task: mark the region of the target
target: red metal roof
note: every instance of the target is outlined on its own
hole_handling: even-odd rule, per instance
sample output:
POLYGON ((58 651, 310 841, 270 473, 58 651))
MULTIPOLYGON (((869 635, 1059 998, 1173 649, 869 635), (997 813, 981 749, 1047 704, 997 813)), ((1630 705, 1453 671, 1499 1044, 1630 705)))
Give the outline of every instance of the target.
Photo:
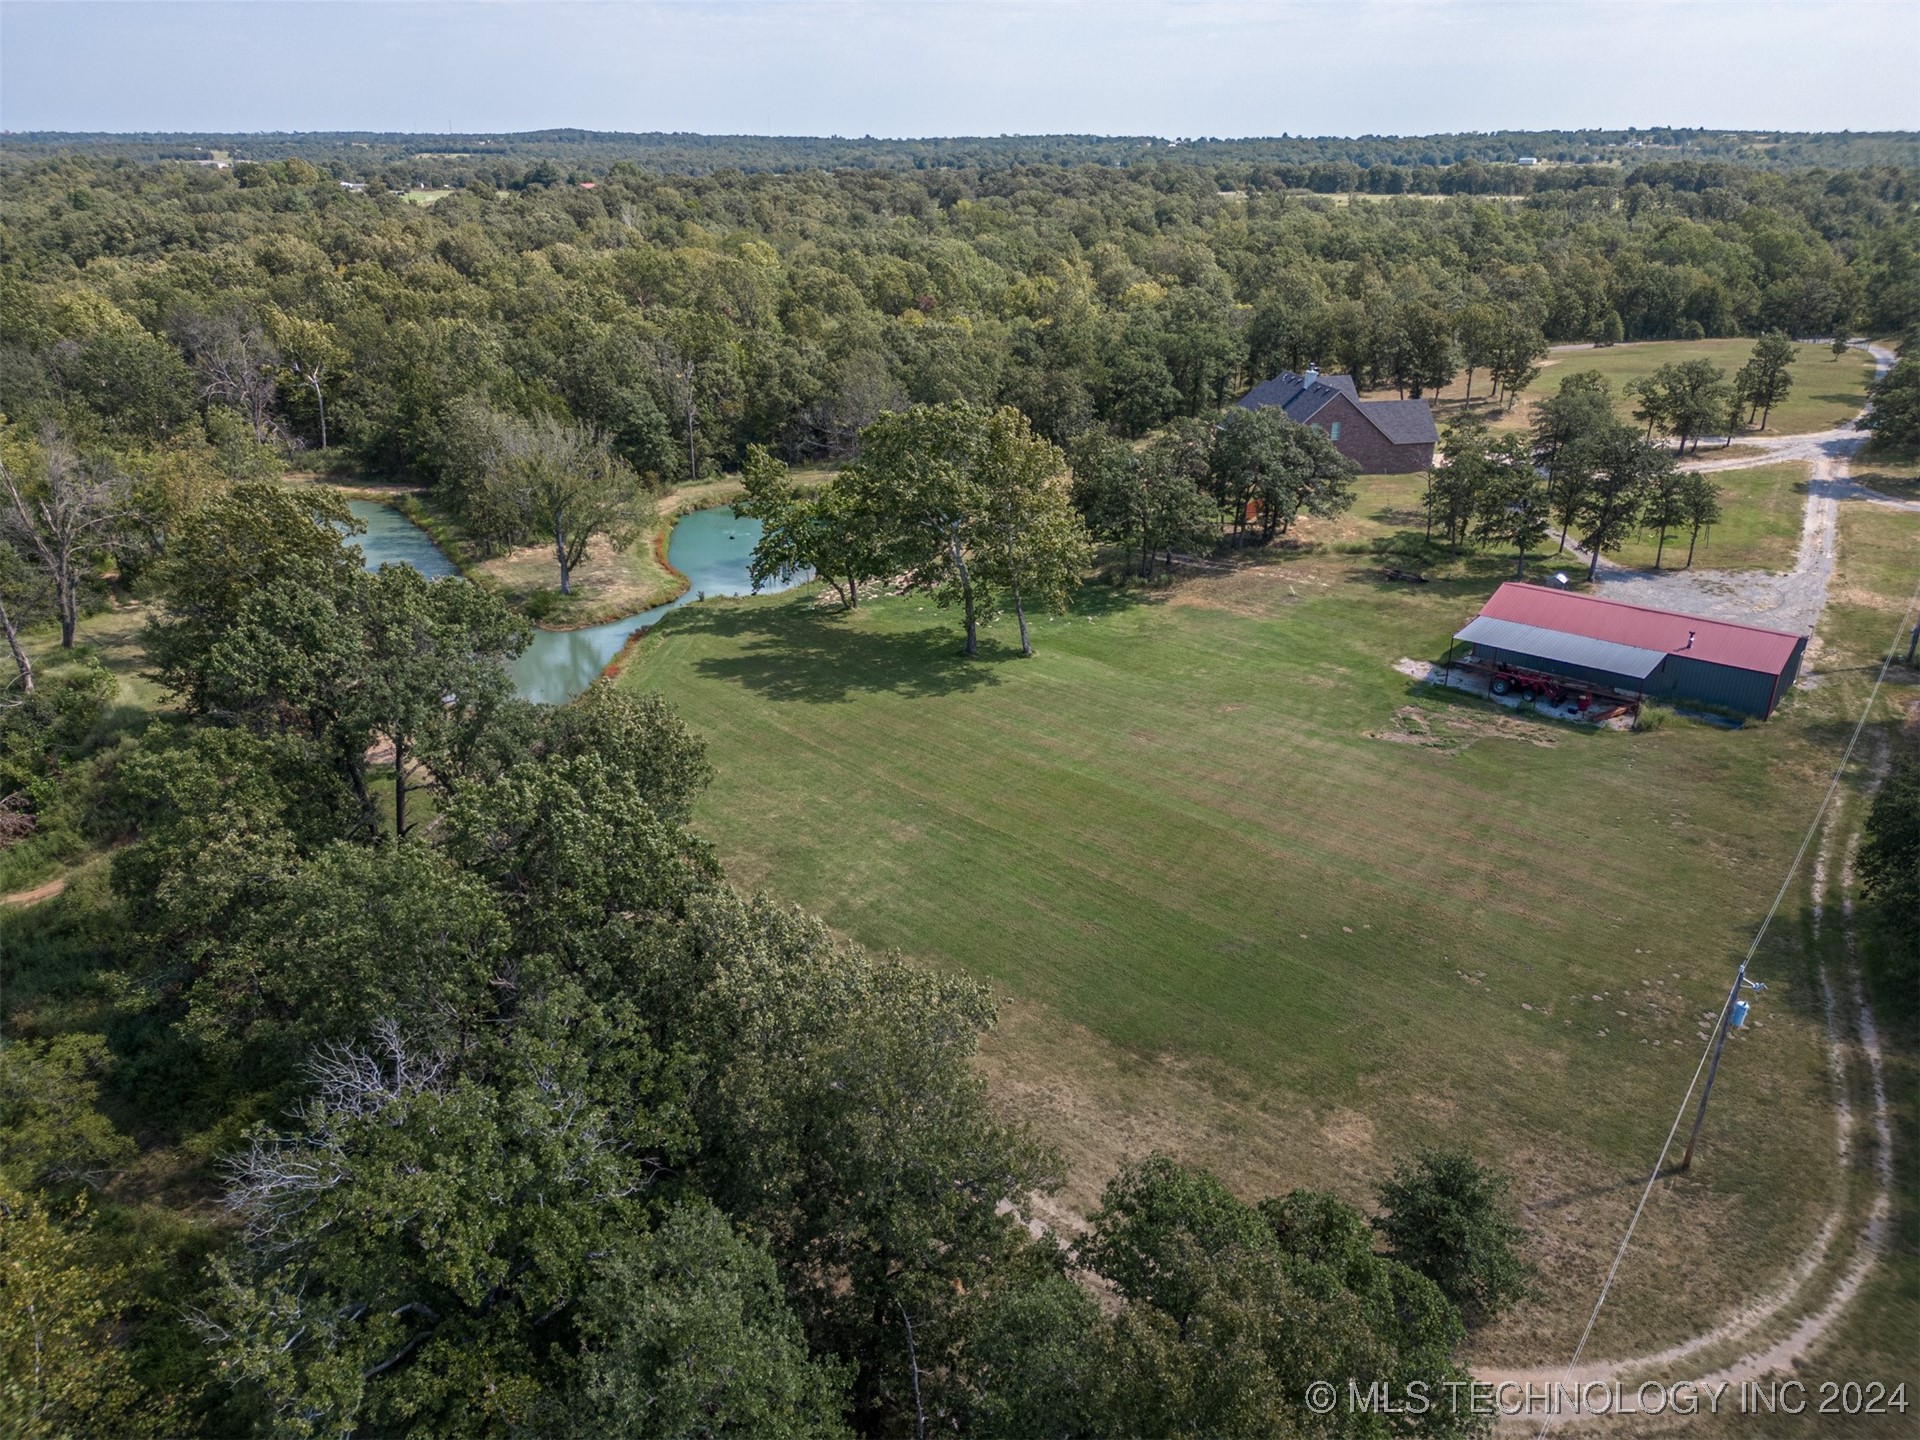
POLYGON ((1642 606, 1527 583, 1503 583, 1483 608, 1483 616, 1650 650, 1661 650, 1714 664, 1778 675, 1787 667, 1804 638, 1789 633, 1642 606))

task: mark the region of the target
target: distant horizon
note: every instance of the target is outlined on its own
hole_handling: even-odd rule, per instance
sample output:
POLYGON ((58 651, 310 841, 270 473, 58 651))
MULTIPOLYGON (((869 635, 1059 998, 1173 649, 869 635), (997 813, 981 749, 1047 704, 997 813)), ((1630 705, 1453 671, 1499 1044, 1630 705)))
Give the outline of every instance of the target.
POLYGON ((1343 0, 1042 3, 854 0, 708 0, 607 4, 391 0, 238 4, 231 0, 8 0, 0 9, 0 128, 14 134, 515 134, 567 128, 603 133, 915 139, 1053 135, 1250 138, 1482 134, 1523 113, 1535 130, 1620 129, 1657 109, 1679 128, 1826 134, 1903 132, 1920 126, 1911 62, 1920 51, 1920 7, 1901 0, 1588 0, 1343 0))
POLYGON ((46 128, 30 130, 0 128, 0 135, 23 139, 50 137, 111 139, 392 137, 397 138, 516 138, 573 132, 596 138, 643 139, 651 138, 746 139, 898 144, 1000 140, 1141 140, 1173 145, 1230 144, 1295 141, 1349 141, 1432 140, 1503 135, 1551 135, 1584 136, 1612 133, 1636 134, 1666 132, 1707 135, 1853 136, 1863 138, 1920 136, 1920 121, 1914 127, 1802 129, 1773 125, 1681 125, 1654 122, 1624 125, 1563 126, 1519 124, 1447 131, 1283 132, 1239 135, 1175 135, 1140 132, 1082 130, 861 134, 785 131, 666 129, 637 130, 561 124, 514 129, 462 129, 448 130, 341 127, 289 129, 215 129, 203 128, 92 130, 46 128))

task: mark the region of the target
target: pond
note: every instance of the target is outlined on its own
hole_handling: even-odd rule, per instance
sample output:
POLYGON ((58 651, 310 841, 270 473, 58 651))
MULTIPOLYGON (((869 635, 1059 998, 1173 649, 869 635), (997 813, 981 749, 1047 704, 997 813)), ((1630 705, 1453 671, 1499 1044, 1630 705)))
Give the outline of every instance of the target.
MULTIPOLYGON (((674 601, 605 624, 571 631, 535 630, 532 642, 515 663, 513 673, 517 691, 524 699, 557 705, 584 691, 619 652, 634 629, 655 623, 670 611, 705 596, 735 596, 753 592, 747 569, 762 526, 756 519, 736 519, 728 507, 693 511, 678 520, 669 536, 668 561, 689 580, 689 588, 674 601)), ((425 532, 390 507, 376 502, 353 500, 349 509, 368 526, 365 534, 350 541, 362 550, 368 569, 384 563, 407 563, 431 578, 459 572, 425 532)), ((789 587, 776 582, 762 588, 776 590, 789 587)))
POLYGON ((353 499, 347 505, 354 518, 366 527, 363 535, 347 538, 346 544, 361 549, 368 570, 387 563, 406 563, 431 580, 459 573, 457 567, 435 544, 426 532, 392 507, 376 501, 353 499))

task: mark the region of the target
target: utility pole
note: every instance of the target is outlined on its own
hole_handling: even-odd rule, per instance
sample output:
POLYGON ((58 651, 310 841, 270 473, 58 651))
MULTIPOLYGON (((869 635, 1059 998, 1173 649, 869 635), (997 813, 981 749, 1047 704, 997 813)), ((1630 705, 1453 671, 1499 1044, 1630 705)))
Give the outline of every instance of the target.
POLYGON ((1718 1024, 1714 1046, 1705 1086, 1687 1146, 1678 1168, 1679 1173, 1688 1171, 1703 1126, 1708 1104, 1740 991, 1745 980, 1747 962, 1743 961, 1735 977, 1718 1024))

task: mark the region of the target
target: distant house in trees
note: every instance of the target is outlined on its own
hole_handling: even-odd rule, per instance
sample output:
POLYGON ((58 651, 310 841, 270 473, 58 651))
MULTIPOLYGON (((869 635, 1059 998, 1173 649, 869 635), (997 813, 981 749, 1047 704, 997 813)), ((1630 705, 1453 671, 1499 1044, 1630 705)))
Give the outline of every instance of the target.
POLYGON ((1352 460, 1367 474, 1413 473, 1431 469, 1438 434, 1429 404, 1424 400, 1361 400, 1350 375, 1322 376, 1312 367, 1304 376, 1287 370, 1251 390, 1238 404, 1245 408, 1279 407, 1292 420, 1324 430, 1338 451, 1352 460))

